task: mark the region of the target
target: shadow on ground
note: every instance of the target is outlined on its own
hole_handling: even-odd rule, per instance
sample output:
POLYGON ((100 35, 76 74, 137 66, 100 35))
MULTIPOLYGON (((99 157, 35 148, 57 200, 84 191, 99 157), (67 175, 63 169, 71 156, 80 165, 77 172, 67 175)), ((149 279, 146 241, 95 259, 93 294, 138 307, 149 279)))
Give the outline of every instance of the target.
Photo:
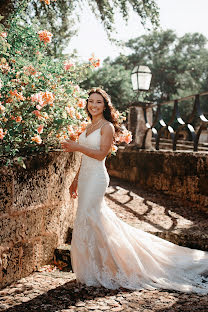
POLYGON ((154 234, 178 244, 185 246, 204 250, 208 250, 208 214, 203 211, 195 203, 171 196, 157 191, 147 190, 137 187, 133 184, 113 178, 111 178, 109 190, 106 194, 107 198, 116 205, 121 207, 125 212, 141 221, 147 223, 155 229, 154 234), (125 202, 119 193, 121 189, 125 192, 125 202), (141 198, 139 205, 135 200, 135 195, 141 198), (152 217, 154 213, 157 217, 152 217), (161 214, 161 207, 163 208, 161 214), (153 209, 155 210, 153 214, 153 209))
POLYGON ((50 290, 43 294, 36 297, 36 298, 4 310, 8 312, 32 312, 36 311, 41 312, 45 311, 49 312, 62 311, 118 311, 161 312, 186 311, 189 312, 207 312, 208 300, 207 296, 202 296, 194 294, 187 294, 162 290, 146 291, 148 290, 136 291, 131 291, 122 289, 118 290, 110 290, 103 288, 77 286, 76 281, 74 280, 68 282, 63 285, 50 290), (113 303, 115 300, 119 304, 115 307, 113 303))
POLYGON ((60 286, 50 290, 41 295, 38 296, 28 301, 14 306, 2 311, 13 312, 27 312, 36 311, 40 312, 45 311, 51 312, 56 311, 60 311, 65 309, 69 309, 77 304, 78 304, 77 309, 81 310, 84 305, 91 301, 96 299, 97 297, 102 298, 108 296, 115 296, 122 292, 122 290, 112 290, 106 289, 102 287, 99 288, 82 286, 77 284, 75 279, 60 286))

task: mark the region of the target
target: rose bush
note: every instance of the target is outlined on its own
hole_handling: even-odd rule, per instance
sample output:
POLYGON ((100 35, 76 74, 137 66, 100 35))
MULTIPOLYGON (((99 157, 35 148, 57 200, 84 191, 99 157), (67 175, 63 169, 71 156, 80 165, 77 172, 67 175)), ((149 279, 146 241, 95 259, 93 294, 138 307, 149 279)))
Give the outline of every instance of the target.
POLYGON ((46 151, 51 148, 59 147, 59 140, 70 137, 76 139, 86 125, 87 121, 87 116, 84 109, 87 95, 86 91, 79 88, 78 84, 83 78, 87 71, 97 66, 99 61, 93 57, 88 64, 75 64, 63 57, 57 60, 47 56, 45 49, 52 39, 52 34, 45 30, 40 30, 36 29, 35 25, 28 25, 17 16, 13 16, 7 30, 0 23, 0 137, 0 155, 11 159, 18 155, 22 155, 37 151, 46 151))
MULTIPOLYGON (((36 25, 28 25, 21 19, 19 13, 10 18, 8 30, 0 23, 0 139, 0 154, 8 165, 16 160, 24 166, 22 156, 35 152, 48 151, 48 150, 60 147, 60 141, 69 138, 76 140, 81 132, 85 129, 88 119, 85 109, 85 100, 87 97, 87 92, 79 88, 79 83, 84 78, 88 71, 100 65, 100 61, 93 55, 86 64, 76 64, 65 56, 58 59, 53 58, 46 53, 46 47, 53 39, 53 34, 45 30, 41 30, 37 29, 36 25)), ((129 143, 130 137, 127 131, 121 140, 129 143)), ((118 114, 118 118, 122 121, 123 115, 118 114)), ((113 147, 111 152, 115 153, 117 147, 113 147)))

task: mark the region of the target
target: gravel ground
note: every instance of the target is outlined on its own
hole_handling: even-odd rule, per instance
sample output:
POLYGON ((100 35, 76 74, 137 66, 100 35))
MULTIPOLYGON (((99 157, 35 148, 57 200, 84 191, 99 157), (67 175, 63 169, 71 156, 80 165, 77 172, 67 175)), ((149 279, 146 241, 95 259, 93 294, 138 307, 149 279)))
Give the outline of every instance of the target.
MULTIPOLYGON (((75 276, 72 272, 67 272, 52 265, 46 265, 39 272, 35 272, 29 276, 18 281, 0 290, 0 311, 7 311, 12 312, 17 311, 22 312, 45 311, 49 312, 56 311, 68 312, 77 311, 92 311, 96 312, 107 311, 115 311, 168 312, 178 311, 183 312, 208 312, 208 296, 192 294, 186 294, 173 291, 157 290, 149 291, 145 290, 139 291, 131 291, 123 289, 115 290, 110 290, 102 288, 85 287, 76 283, 75 276)), ((127 183, 112 179, 106 195, 106 199, 109 205, 116 213, 120 217, 125 221, 134 226, 158 235, 162 236, 166 235, 167 239, 173 240, 180 236, 185 238, 188 235, 193 238, 193 243, 197 236, 203 241, 208 233, 208 222, 207 217, 204 213, 196 212, 195 205, 189 202, 184 202, 159 193, 141 190, 127 183)), ((188 241, 184 243, 181 239, 181 244, 187 245, 188 241)))

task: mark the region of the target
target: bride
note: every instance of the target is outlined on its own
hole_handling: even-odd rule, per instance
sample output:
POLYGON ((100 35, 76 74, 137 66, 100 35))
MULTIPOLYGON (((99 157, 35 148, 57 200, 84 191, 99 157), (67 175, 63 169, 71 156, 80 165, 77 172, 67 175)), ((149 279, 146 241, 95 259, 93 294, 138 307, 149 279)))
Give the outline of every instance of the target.
POLYGON ((86 108, 92 122, 79 137, 79 143, 70 140, 62 143, 62 148, 67 152, 79 151, 83 154, 80 168, 70 188, 70 193, 73 198, 78 197, 78 208, 72 238, 71 254, 72 264, 78 282, 91 286, 102 286, 112 289, 116 289, 120 287, 139 290, 144 288, 149 289, 162 288, 204 294, 208 294, 208 253, 179 246, 133 227, 120 220, 106 204, 103 196, 109 183, 109 177, 105 165, 105 159, 111 148, 113 141, 120 130, 116 119, 116 115, 109 96, 105 91, 99 88, 93 88, 89 93, 86 108))

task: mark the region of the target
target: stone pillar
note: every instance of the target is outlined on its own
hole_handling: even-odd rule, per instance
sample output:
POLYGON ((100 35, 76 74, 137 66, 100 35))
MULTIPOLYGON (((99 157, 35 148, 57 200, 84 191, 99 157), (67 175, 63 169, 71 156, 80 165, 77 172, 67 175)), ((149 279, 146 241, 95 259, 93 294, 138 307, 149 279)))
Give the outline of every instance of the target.
POLYGON ((149 124, 151 127, 153 118, 152 113, 152 109, 149 104, 145 103, 136 103, 131 106, 129 110, 128 121, 128 130, 132 131, 133 139, 133 143, 135 143, 139 148, 152 149, 152 145, 151 140, 152 138, 152 134, 151 130, 148 132, 145 143, 145 146, 143 146, 144 137, 147 129, 148 129, 146 125, 145 118, 145 114, 146 112, 146 117, 149 124))

